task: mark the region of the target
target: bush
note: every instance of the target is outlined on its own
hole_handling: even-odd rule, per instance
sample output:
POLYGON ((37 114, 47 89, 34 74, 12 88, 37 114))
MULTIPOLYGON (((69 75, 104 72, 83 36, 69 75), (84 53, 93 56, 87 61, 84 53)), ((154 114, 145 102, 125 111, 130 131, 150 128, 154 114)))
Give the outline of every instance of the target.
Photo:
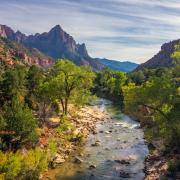
POLYGON ((4 153, 0 151, 0 160, 1 158, 0 165, 0 174, 3 180, 4 179, 14 179, 18 176, 21 171, 22 167, 22 157, 20 153, 19 152, 13 153, 12 152, 8 153, 4 153))
POLYGON ((177 160, 173 159, 169 161, 168 164, 168 170, 172 176, 175 176, 176 174, 176 172, 180 171, 180 160, 177 160))
POLYGON ((39 148, 35 148, 34 150, 29 150, 27 154, 25 156, 22 165, 23 163, 23 167, 22 171, 23 176, 29 179, 38 179, 41 173, 43 173, 48 167, 48 159, 47 152, 44 151, 39 148))
POLYGON ((11 180, 18 179, 30 179, 34 180, 39 179, 39 177, 48 167, 48 155, 47 151, 44 151, 39 148, 35 148, 30 150, 24 155, 18 151, 16 152, 17 153, 9 152, 4 153, 0 151, 0 160, 1 158, 0 165, 0 178, 3 179, 11 180))
POLYGON ((61 119, 59 127, 57 128, 57 132, 60 133, 65 132, 69 130, 74 130, 75 128, 71 122, 70 122, 66 116, 65 116, 61 119))
POLYGON ((4 137, 4 141, 6 142, 7 140, 6 141, 7 137, 10 141, 7 142, 8 143, 16 139, 16 141, 14 141, 14 144, 18 145, 27 144, 31 144, 36 142, 37 140, 36 127, 37 129, 37 122, 32 113, 30 109, 25 105, 21 102, 18 96, 14 96, 12 101, 10 105, 9 103, 5 108, 5 113, 6 125, 6 129, 4 130, 16 132, 15 133, 15 134, 8 135, 4 137))

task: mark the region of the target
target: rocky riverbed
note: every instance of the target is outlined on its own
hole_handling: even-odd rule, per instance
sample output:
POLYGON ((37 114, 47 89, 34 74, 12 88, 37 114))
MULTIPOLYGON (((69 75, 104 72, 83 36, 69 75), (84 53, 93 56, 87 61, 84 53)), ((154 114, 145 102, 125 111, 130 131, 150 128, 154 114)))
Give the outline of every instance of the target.
POLYGON ((145 177, 144 168, 144 159, 148 154, 148 150, 147 146, 144 141, 142 128, 141 130, 139 123, 133 120, 127 116, 121 113, 119 109, 106 100, 98 100, 96 104, 87 109, 87 107, 78 114, 82 117, 85 113, 87 116, 75 120, 78 131, 85 132, 87 131, 87 139, 86 143, 80 147, 78 147, 74 153, 71 153, 69 157, 56 168, 52 170, 48 171, 44 179, 71 180, 106 180, 127 179, 140 180, 145 177))

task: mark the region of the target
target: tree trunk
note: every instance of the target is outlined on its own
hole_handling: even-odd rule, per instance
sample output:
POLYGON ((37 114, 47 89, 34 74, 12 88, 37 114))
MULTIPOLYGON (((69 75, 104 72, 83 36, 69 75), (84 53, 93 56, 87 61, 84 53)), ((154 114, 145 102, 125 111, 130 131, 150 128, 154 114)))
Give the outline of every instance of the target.
POLYGON ((68 98, 65 98, 65 107, 64 114, 67 115, 68 109, 68 98))
POLYGON ((60 99, 61 104, 62 108, 63 114, 65 114, 65 109, 63 99, 60 99))

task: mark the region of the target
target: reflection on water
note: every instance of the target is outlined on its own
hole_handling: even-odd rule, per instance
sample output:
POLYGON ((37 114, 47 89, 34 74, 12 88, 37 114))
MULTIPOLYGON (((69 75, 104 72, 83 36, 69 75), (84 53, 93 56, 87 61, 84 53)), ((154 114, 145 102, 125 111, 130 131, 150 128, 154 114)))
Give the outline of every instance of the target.
POLYGON ((103 99, 99 99, 94 105, 102 111, 106 110, 109 114, 111 118, 104 122, 99 122, 97 125, 97 129, 98 133, 95 135, 90 135, 85 146, 81 151, 81 159, 84 161, 80 164, 75 164, 72 159, 71 159, 63 164, 57 169, 53 171, 55 179, 60 180, 113 180, 128 179, 139 180, 143 179, 144 175, 143 169, 144 167, 144 158, 148 153, 148 149, 144 142, 142 130, 139 127, 139 123, 134 121, 127 116, 121 113, 119 109, 111 104, 111 102, 103 99), (98 141, 100 145, 96 146, 91 145, 98 141))

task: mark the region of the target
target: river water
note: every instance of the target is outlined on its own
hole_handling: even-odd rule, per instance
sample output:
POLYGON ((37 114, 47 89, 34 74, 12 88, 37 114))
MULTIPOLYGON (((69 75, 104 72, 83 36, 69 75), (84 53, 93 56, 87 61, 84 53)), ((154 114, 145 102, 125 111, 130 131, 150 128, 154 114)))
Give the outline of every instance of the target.
POLYGON ((121 113, 121 111, 109 101, 104 99, 100 99, 93 105, 103 111, 107 111, 110 117, 107 121, 97 123, 97 134, 93 135, 93 134, 90 135, 85 146, 81 148, 78 155, 82 159, 82 163, 74 163, 74 158, 71 158, 66 162, 53 171, 53 179, 62 180, 118 180, 125 179, 142 180, 145 175, 143 171, 144 167, 144 160, 148 153, 148 148, 144 141, 142 128, 141 130, 139 123, 133 120, 129 117, 121 113), (97 146, 93 145, 96 141, 97 146))

